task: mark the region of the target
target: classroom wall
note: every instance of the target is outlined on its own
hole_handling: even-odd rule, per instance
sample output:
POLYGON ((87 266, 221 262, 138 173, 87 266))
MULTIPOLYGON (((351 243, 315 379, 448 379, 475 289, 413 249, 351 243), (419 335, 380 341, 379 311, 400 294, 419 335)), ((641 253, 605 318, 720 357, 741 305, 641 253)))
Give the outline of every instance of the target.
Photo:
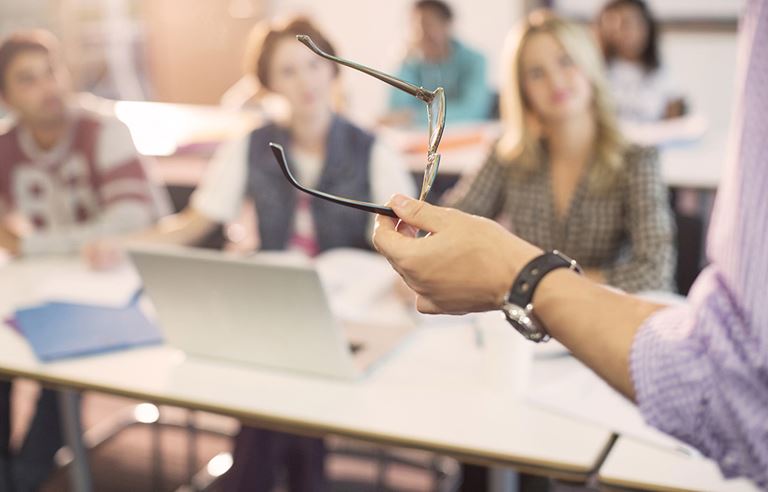
POLYGON ((221 96, 242 74, 242 58, 249 32, 263 14, 257 6, 261 2, 254 2, 255 9, 252 16, 241 18, 232 17, 231 2, 218 1, 160 0, 141 0, 141 7, 146 26, 146 40, 148 64, 151 75, 154 99, 167 102, 210 104, 217 104, 221 96))
POLYGON ((710 122, 709 132, 727 132, 733 108, 737 45, 737 36, 735 32, 699 32, 673 31, 662 35, 662 56, 672 76, 689 95, 693 111, 706 115, 710 122))

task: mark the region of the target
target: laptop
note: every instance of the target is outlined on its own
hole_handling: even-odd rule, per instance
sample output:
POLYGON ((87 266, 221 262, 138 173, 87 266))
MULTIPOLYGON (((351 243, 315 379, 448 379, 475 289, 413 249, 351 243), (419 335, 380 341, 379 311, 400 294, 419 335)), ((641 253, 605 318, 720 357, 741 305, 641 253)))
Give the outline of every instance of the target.
POLYGON ((143 282, 145 292, 154 305, 158 323, 165 335, 168 343, 192 356, 347 380, 357 379, 367 374, 393 351, 415 327, 415 323, 387 326, 386 321, 376 325, 342 323, 333 316, 319 275, 313 266, 292 264, 256 255, 248 258, 234 257, 217 252, 197 249, 157 247, 153 248, 131 248, 129 254, 143 282))

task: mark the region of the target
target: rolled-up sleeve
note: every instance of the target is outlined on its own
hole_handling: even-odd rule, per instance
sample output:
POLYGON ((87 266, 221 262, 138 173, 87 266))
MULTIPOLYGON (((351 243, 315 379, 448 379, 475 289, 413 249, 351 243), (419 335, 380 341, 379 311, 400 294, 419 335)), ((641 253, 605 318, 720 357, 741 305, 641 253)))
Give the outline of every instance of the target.
POLYGON ((643 325, 636 335, 631 356, 631 369, 638 405, 649 424, 694 446, 718 462, 726 476, 749 476, 763 487, 768 486, 768 368, 765 341, 753 332, 716 268, 712 267, 705 271, 699 279, 690 304, 660 311, 643 325))
POLYGON ((728 170, 720 187, 708 239, 708 255, 711 262, 694 284, 687 305, 660 311, 648 319, 637 331, 630 355, 631 374, 639 407, 650 424, 693 445, 718 462, 725 476, 745 476, 755 481, 760 487, 768 489, 768 296, 765 289, 768 284, 768 201, 765 196, 768 185, 768 62, 765 49, 768 44, 768 1, 750 0, 747 5, 741 27, 740 100, 735 112, 733 140, 729 150, 728 170))

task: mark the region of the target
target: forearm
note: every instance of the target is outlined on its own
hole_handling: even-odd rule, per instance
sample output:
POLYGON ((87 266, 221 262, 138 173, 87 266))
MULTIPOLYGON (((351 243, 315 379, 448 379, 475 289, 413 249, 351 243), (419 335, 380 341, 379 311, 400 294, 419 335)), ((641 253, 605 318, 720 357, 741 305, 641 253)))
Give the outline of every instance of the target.
POLYGON ((179 213, 163 218, 151 229, 123 238, 127 242, 137 242, 182 245, 195 245, 204 239, 216 226, 216 222, 209 219, 192 208, 188 208, 179 213))
POLYGON ((601 286, 570 271, 557 270, 544 277, 537 289, 534 298, 534 304, 538 316, 551 335, 571 350, 575 356, 591 368, 616 389, 629 398, 634 399, 635 393, 630 374, 629 361, 631 348, 637 329, 650 315, 662 306, 601 286))
POLYGON ((23 238, 21 244, 21 253, 25 255, 46 254, 67 254, 79 251, 83 246, 94 240, 104 238, 116 236, 148 227, 154 219, 153 210, 144 203, 131 201, 114 205, 104 212, 98 219, 83 225, 74 226, 63 231, 34 233, 23 238))
POLYGON ((586 268, 583 273, 586 277, 594 282, 601 284, 606 284, 606 279, 605 272, 598 268, 586 268))

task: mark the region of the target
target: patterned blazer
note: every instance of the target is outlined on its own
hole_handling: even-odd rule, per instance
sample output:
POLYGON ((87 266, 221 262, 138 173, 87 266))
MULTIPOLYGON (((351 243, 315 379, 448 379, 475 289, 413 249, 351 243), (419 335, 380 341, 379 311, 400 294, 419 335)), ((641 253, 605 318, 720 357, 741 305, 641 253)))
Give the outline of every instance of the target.
POLYGON ((612 188, 600 193, 590 191, 587 171, 577 186, 566 214, 561 219, 555 211, 549 165, 545 156, 532 172, 523 172, 512 162, 504 162, 493 152, 478 172, 463 178, 445 199, 448 205, 469 213, 496 219, 508 225, 515 234, 545 250, 558 249, 577 260, 584 268, 598 268, 605 274, 608 284, 630 292, 650 290, 672 290, 675 262, 674 225, 666 187, 661 180, 657 152, 653 149, 629 146, 625 154, 625 167, 612 188))

